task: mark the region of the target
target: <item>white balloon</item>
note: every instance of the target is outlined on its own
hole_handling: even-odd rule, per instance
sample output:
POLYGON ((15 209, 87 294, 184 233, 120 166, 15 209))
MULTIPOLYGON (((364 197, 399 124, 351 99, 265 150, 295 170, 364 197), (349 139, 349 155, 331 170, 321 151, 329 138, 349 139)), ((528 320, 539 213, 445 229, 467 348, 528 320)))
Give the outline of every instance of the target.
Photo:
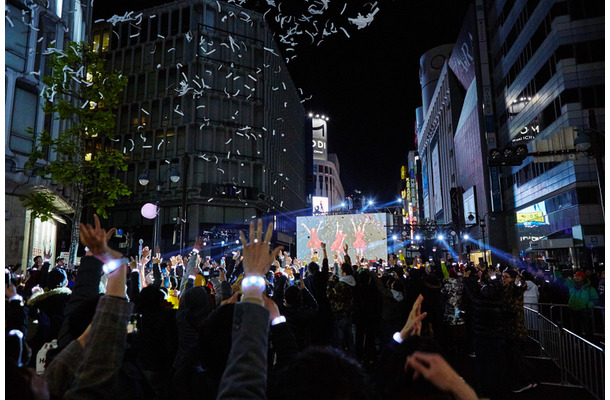
POLYGON ((153 219, 156 217, 157 213, 157 208, 156 204, 152 203, 147 203, 142 206, 141 211, 141 215, 145 218, 149 219, 153 219))

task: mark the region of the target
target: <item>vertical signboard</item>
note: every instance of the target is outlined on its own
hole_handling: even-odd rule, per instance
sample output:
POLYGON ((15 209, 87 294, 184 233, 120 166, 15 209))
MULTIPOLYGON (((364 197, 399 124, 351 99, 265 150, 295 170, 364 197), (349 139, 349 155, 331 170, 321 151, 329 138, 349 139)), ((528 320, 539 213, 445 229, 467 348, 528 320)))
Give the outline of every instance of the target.
POLYGON ((312 128, 312 138, 313 158, 316 160, 327 160, 327 122, 323 119, 315 117, 311 118, 312 128))
POLYGON ((432 162, 433 184, 434 213, 435 215, 441 211, 443 207, 442 204, 441 183, 440 172, 440 159, 438 147, 438 144, 433 147, 432 153, 432 162))
POLYGON ((56 239, 56 226, 53 220, 42 221, 38 218, 33 221, 32 252, 29 262, 36 256, 42 256, 45 261, 50 260, 54 258, 56 239))

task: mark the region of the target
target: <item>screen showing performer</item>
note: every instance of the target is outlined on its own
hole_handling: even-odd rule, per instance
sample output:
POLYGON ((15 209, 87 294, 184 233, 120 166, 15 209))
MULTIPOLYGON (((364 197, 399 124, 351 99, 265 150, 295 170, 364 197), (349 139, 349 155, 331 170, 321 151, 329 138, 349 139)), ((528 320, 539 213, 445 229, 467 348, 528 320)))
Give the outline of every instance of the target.
POLYGON ((349 246, 348 252, 354 264, 357 259, 373 260, 387 258, 387 246, 388 214, 382 213, 374 214, 351 214, 301 217, 297 217, 297 259, 309 262, 319 253, 321 263, 321 242, 327 243, 329 262, 332 263, 334 258, 340 261, 344 260, 344 243, 349 246))

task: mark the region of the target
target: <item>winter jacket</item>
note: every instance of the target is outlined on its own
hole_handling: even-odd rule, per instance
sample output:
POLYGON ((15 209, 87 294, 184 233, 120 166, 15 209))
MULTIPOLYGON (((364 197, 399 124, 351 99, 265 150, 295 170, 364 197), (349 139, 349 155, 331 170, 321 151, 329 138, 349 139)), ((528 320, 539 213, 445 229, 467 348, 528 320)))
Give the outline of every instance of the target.
POLYGON ((567 286, 570 296, 568 300, 568 305, 570 309, 577 311, 588 309, 591 309, 597 305, 598 299, 598 295, 595 289, 591 286, 588 278, 585 278, 585 282, 579 285, 573 280, 568 280, 564 278, 559 271, 553 271, 556 278, 567 286))
POLYGON ((387 323, 400 325, 405 323, 408 317, 406 301, 405 301, 404 296, 397 296, 398 300, 391 291, 375 273, 369 272, 376 286, 377 290, 381 295, 382 305, 381 321, 387 323))
POLYGON ((505 330, 506 333, 505 338, 515 340, 522 340, 527 338, 527 328, 525 323, 523 294, 527 288, 527 285, 518 286, 512 283, 504 286, 505 313, 506 317, 505 330))
POLYGON ((453 278, 446 278, 441 289, 441 297, 444 308, 443 317, 443 322, 449 325, 463 325, 465 322, 461 314, 462 312, 462 305, 463 285, 461 280, 453 278))
MULTIPOLYGON (((64 320, 64 311, 71 297, 71 290, 66 287, 62 287, 40 292, 34 293, 27 303, 29 310, 28 343, 32 350, 32 354, 36 355, 44 344, 58 338, 59 332, 64 320)), ((36 363, 35 356, 30 363, 36 363)))
POLYGON ((464 292, 468 300, 468 311, 473 336, 483 338, 499 338, 503 337, 505 320, 503 292, 500 281, 496 280, 482 286, 475 280, 471 278, 463 278, 464 292))
POLYGON ((301 289, 302 300, 302 304, 296 307, 289 307, 283 301, 278 305, 281 315, 285 316, 288 325, 296 341, 299 351, 311 344, 311 327, 313 319, 316 317, 318 310, 318 304, 307 288, 301 289))
POLYGON ((86 315, 82 312, 90 305, 95 305, 100 295, 100 281, 103 274, 102 267, 103 263, 95 257, 91 256, 83 256, 81 260, 70 300, 66 307, 64 314, 65 318, 59 332, 58 343, 60 349, 66 347, 72 340, 77 338, 72 336, 77 329, 73 326, 82 326, 86 327, 92 319, 93 315, 86 315))
POLYGON ((337 283, 328 287, 327 293, 330 303, 331 313, 332 319, 337 319, 335 320, 352 317, 353 311, 353 293, 356 282, 353 276, 348 275, 344 277, 341 277, 337 283))

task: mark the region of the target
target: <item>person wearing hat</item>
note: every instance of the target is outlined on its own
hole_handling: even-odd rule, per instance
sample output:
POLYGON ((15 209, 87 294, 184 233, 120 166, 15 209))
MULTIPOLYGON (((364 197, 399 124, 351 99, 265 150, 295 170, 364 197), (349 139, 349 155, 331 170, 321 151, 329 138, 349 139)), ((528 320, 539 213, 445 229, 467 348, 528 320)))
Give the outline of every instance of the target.
POLYGON ((593 315, 592 310, 597 305, 599 297, 595 289, 591 285, 589 280, 583 271, 579 270, 574 273, 573 279, 565 279, 560 271, 554 270, 553 273, 560 283, 566 285, 569 291, 568 307, 570 311, 570 328, 577 334, 591 337, 593 333, 593 315))

